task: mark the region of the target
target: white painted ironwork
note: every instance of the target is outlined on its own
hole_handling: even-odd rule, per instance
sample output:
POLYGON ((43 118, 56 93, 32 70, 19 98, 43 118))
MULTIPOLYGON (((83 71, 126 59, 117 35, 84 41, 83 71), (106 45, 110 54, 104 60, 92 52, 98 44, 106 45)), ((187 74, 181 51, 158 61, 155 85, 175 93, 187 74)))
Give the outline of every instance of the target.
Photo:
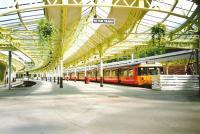
POLYGON ((159 75, 155 76, 152 76, 152 89, 165 90, 198 90, 199 88, 199 86, 198 75, 159 75))

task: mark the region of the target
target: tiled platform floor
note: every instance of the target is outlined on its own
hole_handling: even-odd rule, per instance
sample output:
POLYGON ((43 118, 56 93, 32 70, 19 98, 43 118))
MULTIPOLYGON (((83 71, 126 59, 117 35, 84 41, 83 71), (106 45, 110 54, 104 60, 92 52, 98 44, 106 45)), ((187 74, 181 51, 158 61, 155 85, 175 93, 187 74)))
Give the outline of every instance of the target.
POLYGON ((102 88, 100 88, 98 83, 93 83, 86 85, 82 82, 64 82, 64 88, 60 89, 56 83, 43 81, 38 81, 36 86, 29 88, 16 88, 9 91, 5 89, 0 89, 0 133, 3 134, 200 134, 200 98, 197 91, 153 91, 153 90, 136 87, 131 87, 110 85, 106 85, 102 88))

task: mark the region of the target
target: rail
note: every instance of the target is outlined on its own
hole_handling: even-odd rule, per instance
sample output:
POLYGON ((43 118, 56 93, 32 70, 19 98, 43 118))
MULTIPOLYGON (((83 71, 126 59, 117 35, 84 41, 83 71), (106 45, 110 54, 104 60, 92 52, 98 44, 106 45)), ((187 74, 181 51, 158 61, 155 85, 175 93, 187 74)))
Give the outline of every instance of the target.
MULTIPOLYGON (((20 85, 24 83, 23 81, 15 81, 17 82, 12 82, 11 85, 11 87, 15 87, 20 85)), ((9 85, 7 84, 0 84, 0 88, 7 87, 9 85)))

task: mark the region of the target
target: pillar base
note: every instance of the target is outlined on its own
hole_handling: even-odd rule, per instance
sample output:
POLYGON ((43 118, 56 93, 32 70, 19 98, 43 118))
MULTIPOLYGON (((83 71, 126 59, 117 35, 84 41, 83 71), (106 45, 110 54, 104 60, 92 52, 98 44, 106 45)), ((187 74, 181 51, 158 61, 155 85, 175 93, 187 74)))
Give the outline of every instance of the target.
POLYGON ((59 82, 60 78, 58 76, 57 79, 57 84, 61 83, 59 82))
POLYGON ((60 88, 63 88, 63 79, 64 78, 60 77, 60 88))
POLYGON ((89 78, 87 77, 85 77, 85 84, 89 84, 89 78))
POLYGON ((103 77, 100 77, 100 87, 103 87, 103 77))

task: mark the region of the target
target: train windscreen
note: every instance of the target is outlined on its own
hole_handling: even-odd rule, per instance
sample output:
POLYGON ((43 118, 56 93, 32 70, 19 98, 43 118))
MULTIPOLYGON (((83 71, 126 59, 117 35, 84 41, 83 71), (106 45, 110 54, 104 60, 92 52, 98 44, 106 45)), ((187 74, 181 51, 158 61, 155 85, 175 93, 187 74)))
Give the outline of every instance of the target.
POLYGON ((161 67, 139 67, 138 70, 138 75, 156 75, 164 73, 163 72, 163 68, 161 67))

